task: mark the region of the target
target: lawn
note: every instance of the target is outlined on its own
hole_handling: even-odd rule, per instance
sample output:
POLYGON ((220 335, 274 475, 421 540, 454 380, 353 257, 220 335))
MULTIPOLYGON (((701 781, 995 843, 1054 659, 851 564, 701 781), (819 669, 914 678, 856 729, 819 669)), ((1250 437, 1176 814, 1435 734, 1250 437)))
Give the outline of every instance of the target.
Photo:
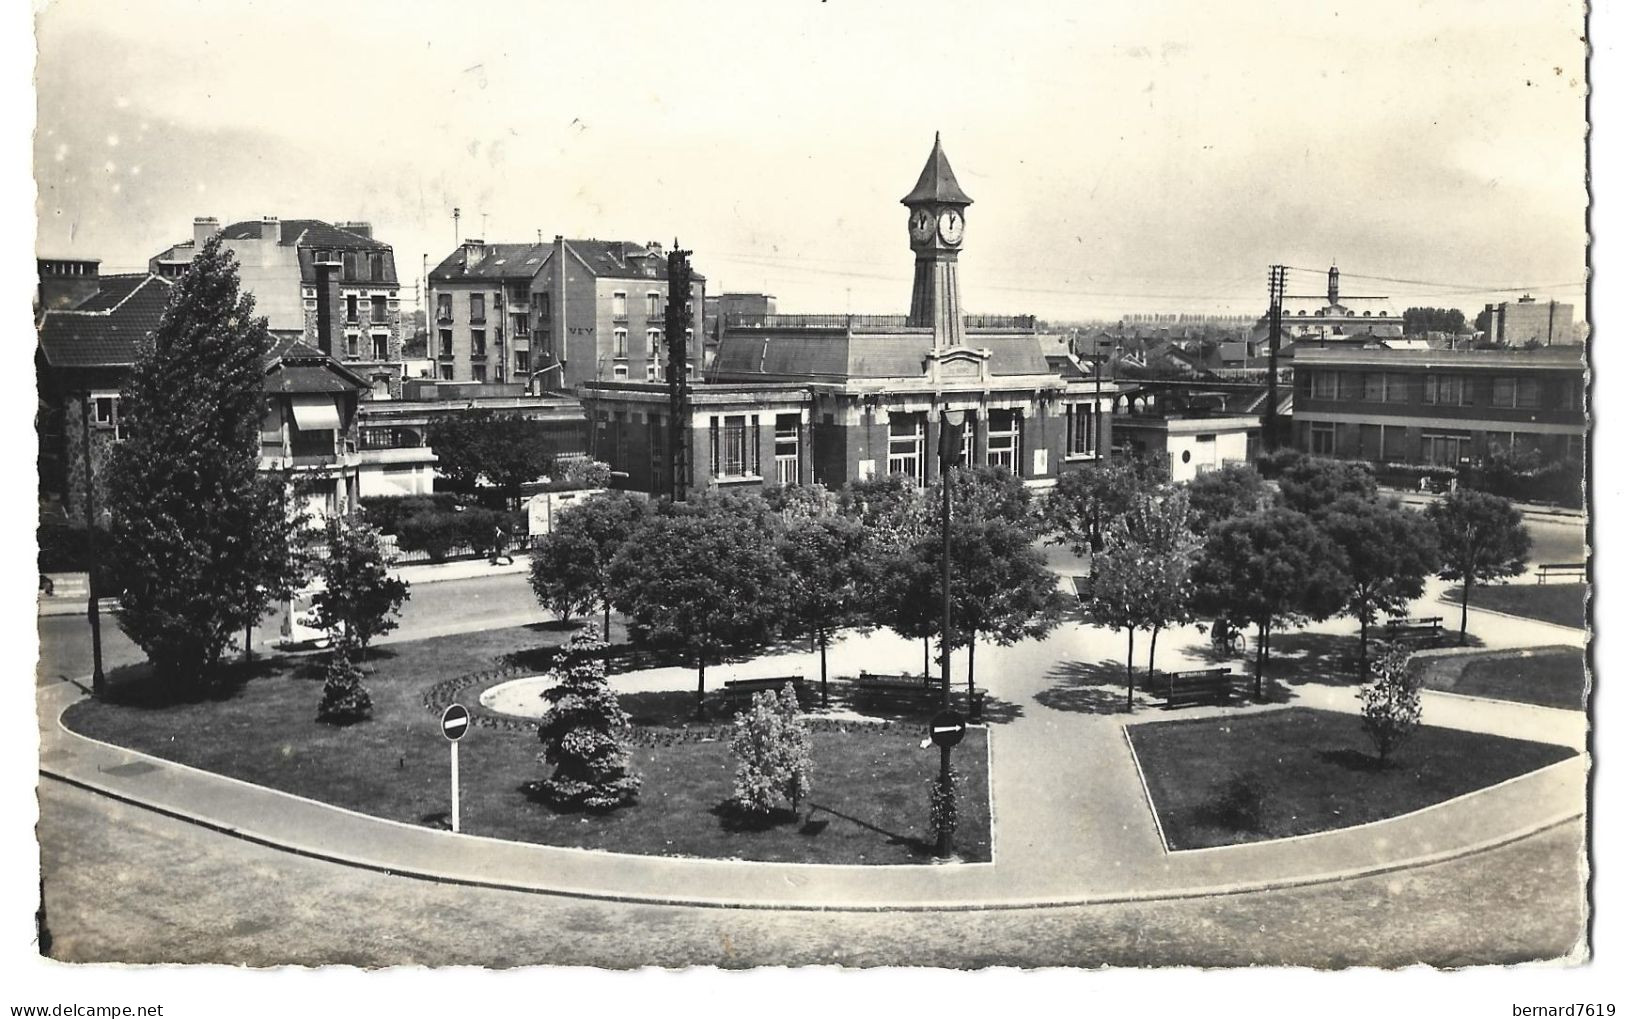
POLYGON ((1342 828, 1408 813, 1549 765, 1575 754, 1569 748, 1424 725, 1396 752, 1387 768, 1380 768, 1358 715, 1299 708, 1253 714, 1134 725, 1128 730, 1170 850, 1192 849, 1260 841, 1342 828))
POLYGON ((1455 655, 1425 660, 1424 685, 1430 689, 1554 708, 1583 710, 1585 705, 1585 662, 1583 650, 1571 647, 1554 646, 1470 655, 1455 655))
MULTIPOLYGON (((535 626, 394 644, 375 649, 367 682, 376 708, 371 721, 339 729, 313 720, 322 686, 314 660, 278 659, 260 663, 217 697, 186 703, 155 700, 141 671, 120 673, 114 703, 83 701, 70 709, 65 720, 75 732, 200 768, 382 817, 426 825, 443 825, 449 809, 449 754, 436 717, 422 707, 423 690, 438 680, 534 657, 536 648, 562 643, 569 633, 557 627, 535 626)), ((760 828, 740 826, 723 806, 731 795, 733 764, 725 742, 694 740, 635 747, 634 766, 645 778, 638 804, 606 816, 557 812, 527 796, 527 785, 544 776, 534 732, 475 727, 461 746, 463 828, 467 833, 524 841, 648 854, 827 863, 908 863, 928 856, 928 785, 939 763, 936 752, 920 750, 918 726, 857 727, 814 733, 814 792, 798 817, 760 828)), ((963 781, 958 849, 968 861, 991 858, 985 732, 973 729, 955 755, 963 781)))
MULTIPOLYGON (((1574 628, 1586 628, 1586 583, 1556 584, 1534 584, 1521 583, 1475 587, 1469 609, 1484 608, 1574 628)), ((1460 604, 1462 588, 1452 587, 1444 595, 1444 600, 1460 604)))

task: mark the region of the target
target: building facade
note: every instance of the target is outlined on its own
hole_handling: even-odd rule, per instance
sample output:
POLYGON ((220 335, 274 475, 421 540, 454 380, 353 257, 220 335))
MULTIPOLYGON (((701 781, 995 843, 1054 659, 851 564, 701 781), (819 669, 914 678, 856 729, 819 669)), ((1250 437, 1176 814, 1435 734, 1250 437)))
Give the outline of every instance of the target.
MULTIPOLYGON (((594 381, 661 381, 666 371, 665 314, 668 290, 666 253, 661 245, 590 239, 573 241, 557 235, 550 244, 489 244, 477 239, 467 240, 430 272, 429 352, 441 381, 523 382, 540 390, 571 391, 594 381)), ((703 321, 705 280, 696 273, 688 300, 693 322, 703 321)), ((704 363, 696 329, 687 336, 690 364, 696 375, 704 363)))
POLYGON ((1342 293, 1338 269, 1334 266, 1328 269, 1324 301, 1317 295, 1289 295, 1282 300, 1282 333, 1290 339, 1348 339, 1360 337, 1398 337, 1404 334, 1403 315, 1386 296, 1355 296, 1342 293))
POLYGON ((149 273, 168 279, 178 278, 208 239, 216 234, 237 258, 242 289, 255 297, 257 314, 265 315, 273 334, 283 338, 298 338, 332 357, 367 380, 371 398, 384 399, 399 395, 405 339, 396 266, 392 246, 373 238, 371 223, 351 221, 334 224, 308 219, 281 220, 275 217, 233 223, 223 228, 213 216, 194 219, 192 239, 166 249, 149 260, 149 273), (319 322, 327 320, 326 340, 319 322))
POLYGON ((1582 343, 1584 333, 1575 323, 1574 305, 1553 300, 1537 301, 1527 294, 1517 301, 1484 306, 1489 319, 1485 338, 1495 344, 1512 347, 1531 345, 1547 347, 1582 343))
POLYGON ((1411 350, 1298 348, 1295 368, 1293 422, 1295 446, 1307 453, 1350 459, 1452 466, 1488 456, 1494 449, 1536 450, 1549 459, 1580 459, 1586 439, 1585 366, 1582 348, 1558 346, 1533 350, 1411 350))

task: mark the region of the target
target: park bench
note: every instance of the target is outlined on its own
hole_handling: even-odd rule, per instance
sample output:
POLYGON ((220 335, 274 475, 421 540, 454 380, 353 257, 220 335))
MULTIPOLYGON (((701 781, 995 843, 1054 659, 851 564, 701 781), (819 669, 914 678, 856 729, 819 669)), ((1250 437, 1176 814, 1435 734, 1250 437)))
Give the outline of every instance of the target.
POLYGON ((788 683, 793 684, 798 696, 802 694, 805 681, 802 676, 780 676, 778 677, 752 678, 732 680, 724 682, 724 697, 730 701, 742 699, 749 700, 758 692, 770 691, 776 694, 788 683))
POLYGON ((1388 620, 1385 626, 1385 635, 1391 639, 1438 639, 1442 634, 1442 617, 1405 617, 1388 620))
POLYGON ((1547 563, 1539 565, 1537 572, 1537 584, 1544 584, 1548 578, 1578 577, 1584 578, 1586 571, 1586 563, 1547 563))
POLYGON ((1196 704, 1211 703, 1220 703, 1229 699, 1233 673, 1227 668, 1222 668, 1160 673, 1164 707, 1169 709, 1196 704))
POLYGON ((928 676, 908 674, 876 674, 862 671, 853 683, 856 694, 861 697, 879 700, 893 700, 915 702, 928 702, 940 700, 941 694, 940 686, 931 682, 928 676))

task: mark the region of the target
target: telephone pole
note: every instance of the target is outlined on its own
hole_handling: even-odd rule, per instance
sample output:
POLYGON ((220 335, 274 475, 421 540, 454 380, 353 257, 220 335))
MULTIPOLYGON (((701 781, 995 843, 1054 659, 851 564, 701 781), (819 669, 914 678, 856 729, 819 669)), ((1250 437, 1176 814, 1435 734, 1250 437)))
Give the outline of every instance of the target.
POLYGON ((1267 391, 1267 400, 1262 420, 1264 447, 1266 451, 1275 451, 1279 442, 1279 424, 1277 412, 1278 359, 1281 335, 1282 301, 1284 294, 1287 270, 1284 265, 1272 265, 1269 269, 1269 345, 1267 391))
POLYGON ((691 434, 690 386, 687 369, 689 361, 689 332, 692 327, 693 313, 691 308, 692 274, 688 259, 691 252, 680 248, 674 238, 673 248, 668 257, 668 292, 665 319, 665 332, 668 352, 667 372, 670 418, 668 453, 670 496, 673 502, 685 501, 691 462, 690 438, 691 434))

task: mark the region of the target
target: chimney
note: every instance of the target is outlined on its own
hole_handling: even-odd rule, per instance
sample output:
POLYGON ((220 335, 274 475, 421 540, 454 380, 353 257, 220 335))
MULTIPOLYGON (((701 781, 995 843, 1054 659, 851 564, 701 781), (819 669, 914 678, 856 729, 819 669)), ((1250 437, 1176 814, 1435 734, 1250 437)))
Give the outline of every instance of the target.
POLYGON ((220 232, 219 220, 214 217, 196 217, 194 220, 193 241, 196 250, 201 250, 209 238, 220 232))
POLYGON ((278 217, 270 216, 263 216, 260 228, 260 236, 262 240, 266 240, 278 245, 281 241, 281 225, 278 217))
POLYGON ((316 262, 314 266, 317 280, 317 346, 325 355, 334 356, 334 339, 337 317, 340 313, 339 282, 342 263, 329 260, 316 262))
POLYGON ((372 227, 369 221, 347 221, 336 224, 338 228, 367 238, 372 240, 372 227))
POLYGON ((485 247, 483 240, 478 238, 470 238, 462 244, 464 252, 466 269, 473 269, 484 259, 485 247))
POLYGON ((99 291, 99 261, 79 259, 37 259, 39 285, 38 297, 40 310, 70 309, 76 307, 99 291))

